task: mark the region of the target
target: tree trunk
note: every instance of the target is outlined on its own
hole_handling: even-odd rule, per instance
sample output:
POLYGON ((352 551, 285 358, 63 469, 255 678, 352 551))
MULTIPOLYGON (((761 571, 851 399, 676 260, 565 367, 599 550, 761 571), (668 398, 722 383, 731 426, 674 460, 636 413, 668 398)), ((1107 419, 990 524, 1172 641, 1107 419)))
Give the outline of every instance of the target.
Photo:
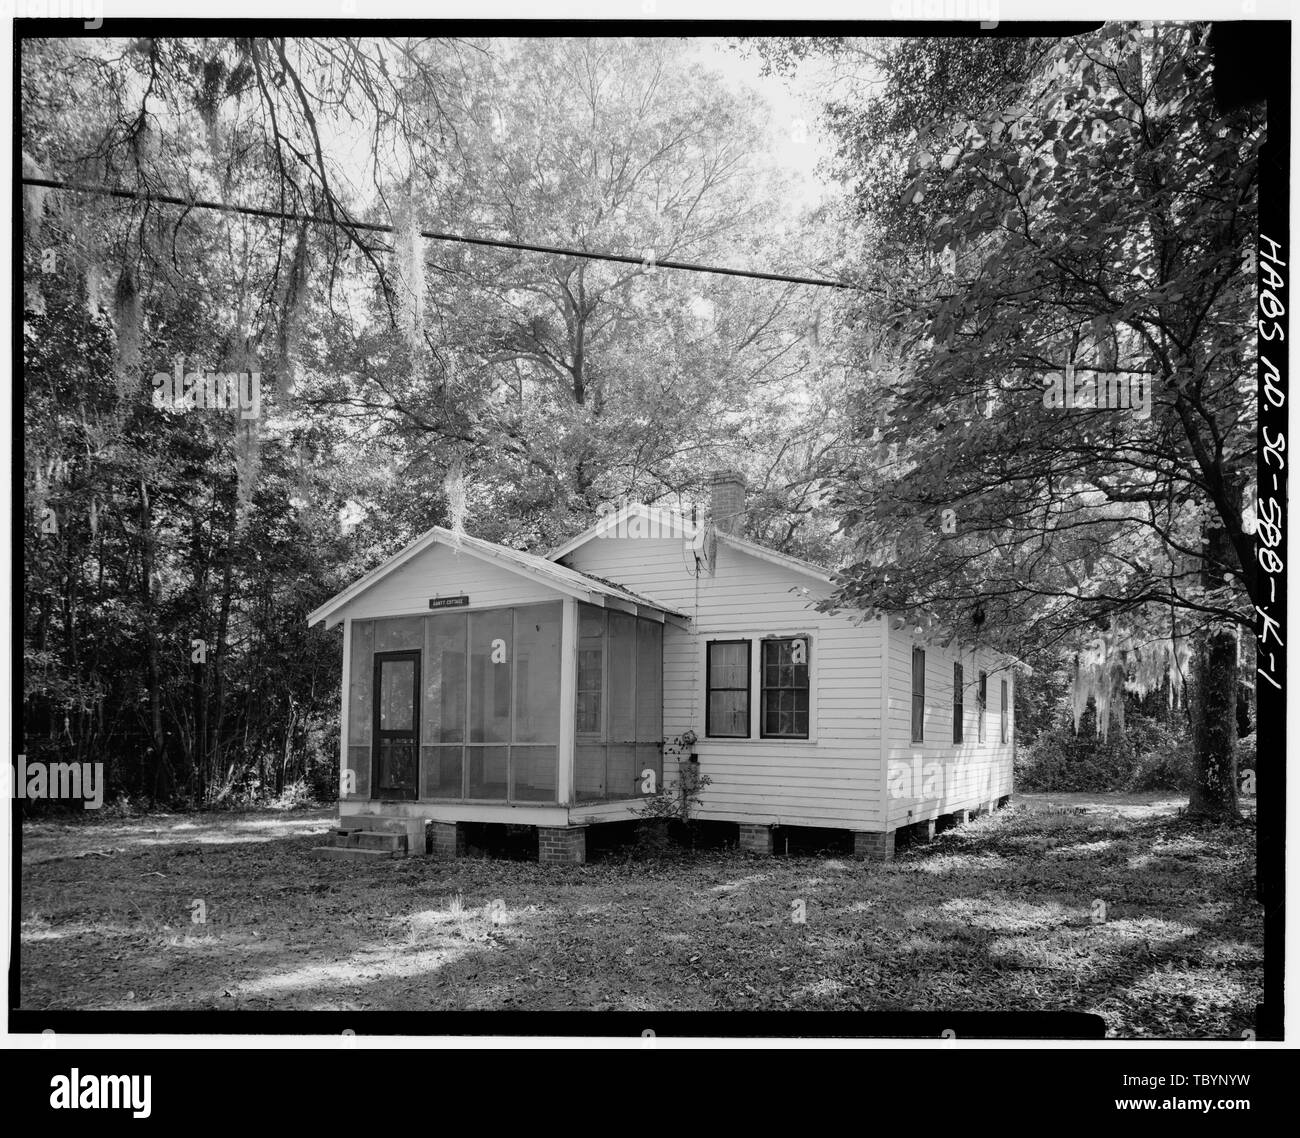
MULTIPOLYGON (((1236 627, 1218 621, 1199 637, 1194 661, 1193 746, 1193 782, 1190 792, 1188 812, 1192 815, 1222 819, 1239 818, 1236 760, 1237 722, 1238 644, 1236 627)), ((1233 555, 1227 531, 1220 525, 1212 524, 1206 532, 1203 580, 1207 587, 1219 586, 1223 583, 1222 567, 1233 555)))
POLYGON ((1203 636, 1196 652, 1194 665, 1195 691, 1193 722, 1194 770, 1188 810, 1190 814, 1226 819, 1239 818, 1236 761, 1237 643, 1235 630, 1226 626, 1216 626, 1203 636))
POLYGON ((210 752, 213 757, 213 775, 209 780, 210 786, 227 764, 224 743, 224 735, 226 687, 224 673, 225 648, 228 631, 233 589, 233 533, 225 550, 221 581, 221 591, 216 639, 209 647, 209 659, 212 677, 211 685, 215 710, 215 723, 210 744, 210 752))
POLYGON ((168 762, 162 718, 161 675, 153 591, 154 559, 154 543, 150 499, 146 482, 142 479, 139 484, 141 515, 141 570, 143 625, 146 648, 150 732, 153 754, 153 802, 163 797, 170 797, 172 789, 171 771, 168 762))

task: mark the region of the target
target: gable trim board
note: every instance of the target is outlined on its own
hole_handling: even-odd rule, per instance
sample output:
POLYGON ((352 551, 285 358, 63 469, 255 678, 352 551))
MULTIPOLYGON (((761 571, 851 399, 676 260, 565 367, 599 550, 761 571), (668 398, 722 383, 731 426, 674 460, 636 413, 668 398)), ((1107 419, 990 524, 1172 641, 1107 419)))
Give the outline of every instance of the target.
MULTIPOLYGON (((410 562, 419 554, 437 545, 499 566, 509 572, 544 585, 564 595, 595 605, 612 608, 662 622, 667 618, 686 619, 681 615, 647 598, 539 557, 435 526, 390 558, 309 614, 308 626, 323 622, 328 629, 341 621, 347 608, 373 587, 410 562)), ((370 615, 404 615, 427 610, 418 608, 370 615)))

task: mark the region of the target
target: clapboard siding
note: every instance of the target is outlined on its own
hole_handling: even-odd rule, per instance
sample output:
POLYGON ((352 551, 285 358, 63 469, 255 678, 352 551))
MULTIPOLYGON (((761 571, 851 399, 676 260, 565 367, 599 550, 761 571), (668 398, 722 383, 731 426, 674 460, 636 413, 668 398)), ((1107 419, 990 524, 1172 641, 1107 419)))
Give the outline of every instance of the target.
POLYGON ((349 619, 428 612, 428 601, 437 595, 469 594, 470 609, 509 606, 557 600, 557 592, 520 574, 437 543, 418 553, 409 561, 380 579, 347 605, 346 612, 349 619))
MULTIPOLYGON (((812 606, 832 593, 830 583, 718 542, 714 574, 694 574, 694 560, 682 539, 608 537, 592 539, 563 558, 565 564, 615 582, 692 618, 690 630, 668 625, 664 642, 664 731, 670 737, 694 729, 701 772, 712 780, 701 794, 697 817, 714 820, 872 830, 884 828, 884 784, 880 743, 881 641, 879 623, 856 624, 849 614, 822 613, 812 606), (809 638, 813 710, 809 740, 709 740, 705 735, 704 644, 715 638, 751 639, 756 669, 759 638, 769 635, 803 635, 809 638)), ((759 694, 751 684, 751 702, 756 707, 759 694)))
POLYGON ((887 778, 888 821, 891 828, 977 806, 1012 792, 1014 740, 1014 674, 1004 658, 989 648, 927 643, 907 629, 890 628, 890 655, 889 740, 887 778), (926 689, 923 743, 912 743, 912 649, 915 644, 926 650, 926 689), (953 662, 964 665, 963 743, 953 744, 953 662), (979 670, 988 672, 988 703, 984 744, 978 742, 977 706, 979 670), (1008 680, 1008 743, 1000 743, 999 701, 1001 679, 1008 680))

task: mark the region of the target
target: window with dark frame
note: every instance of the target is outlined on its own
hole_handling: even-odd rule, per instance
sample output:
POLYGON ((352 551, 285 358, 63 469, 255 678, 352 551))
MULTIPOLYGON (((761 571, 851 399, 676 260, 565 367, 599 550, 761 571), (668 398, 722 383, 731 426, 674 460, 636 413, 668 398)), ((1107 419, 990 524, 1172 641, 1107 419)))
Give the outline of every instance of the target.
POLYGON ((706 673, 706 736, 718 738, 748 738, 750 733, 750 643, 747 639, 734 641, 712 641, 707 644, 706 673))
POLYGON ((1008 727, 1009 723, 1008 708, 1008 685, 1006 679, 1000 681, 1001 688, 1000 695, 1001 699, 1000 712, 1000 738, 1002 744, 1006 744, 1008 740, 1008 727))
POLYGON ((911 742, 924 742, 925 673, 925 649, 914 646, 912 652, 912 725, 911 742))
POLYGON ((761 642, 760 703, 760 737, 808 739, 809 734, 809 641, 806 637, 765 639, 761 642))
POLYGON ((980 670, 978 682, 977 707, 977 738, 979 743, 984 743, 986 739, 987 682, 987 673, 980 670))
POLYGON ((963 682, 963 666, 959 663, 953 663, 953 724, 952 739, 953 743, 962 743, 964 739, 964 705, 963 682))

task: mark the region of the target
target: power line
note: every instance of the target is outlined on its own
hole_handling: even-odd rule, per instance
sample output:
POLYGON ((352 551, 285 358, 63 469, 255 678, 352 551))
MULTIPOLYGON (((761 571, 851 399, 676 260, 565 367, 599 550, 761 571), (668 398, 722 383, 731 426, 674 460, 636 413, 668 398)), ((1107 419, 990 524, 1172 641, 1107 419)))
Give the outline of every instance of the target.
MULTIPOLYGON (((430 240, 518 250, 653 267, 842 289, 856 289, 860 286, 841 281, 747 270, 576 249, 564 247, 421 230, 419 235, 430 240)), ((190 209, 204 209, 275 220, 303 222, 382 233, 394 233, 394 226, 357 221, 344 222, 331 217, 210 201, 200 199, 82 184, 23 175, 21 184, 60 190, 180 206, 190 209)))

